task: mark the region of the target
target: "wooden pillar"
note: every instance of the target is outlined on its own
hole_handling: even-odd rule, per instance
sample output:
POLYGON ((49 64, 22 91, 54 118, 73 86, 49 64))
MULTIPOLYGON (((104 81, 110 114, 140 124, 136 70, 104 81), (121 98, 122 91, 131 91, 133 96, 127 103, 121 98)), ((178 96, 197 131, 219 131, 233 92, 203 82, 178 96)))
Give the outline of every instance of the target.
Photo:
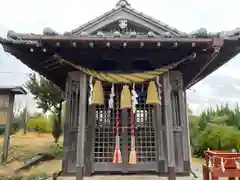
POLYGON ((189 173, 190 171, 190 160, 189 147, 188 120, 186 110, 186 105, 184 93, 185 91, 183 88, 183 80, 182 73, 179 71, 172 71, 171 74, 171 79, 172 93, 174 93, 174 106, 175 106, 173 114, 175 115, 175 120, 173 124, 175 129, 176 127, 180 130, 176 132, 173 133, 177 133, 179 134, 175 134, 174 138, 176 138, 174 142, 177 142, 177 146, 175 148, 177 156, 176 162, 176 166, 179 171, 184 171, 182 172, 189 173))
POLYGON ((65 108, 64 117, 63 134, 64 139, 63 142, 63 154, 62 167, 62 171, 63 173, 67 173, 68 169, 68 144, 69 146, 68 137, 68 130, 70 118, 69 116, 70 112, 70 82, 70 78, 68 77, 66 82, 65 93, 64 100, 65 98, 65 108))
POLYGON ((92 104, 90 105, 88 105, 88 114, 86 126, 86 133, 85 154, 84 158, 85 168, 84 176, 91 176, 93 171, 94 153, 94 142, 95 134, 96 116, 96 105, 92 104))
POLYGON ((10 136, 12 128, 13 112, 14 98, 14 94, 9 94, 9 104, 7 114, 7 121, 5 127, 4 141, 3 146, 3 152, 2 156, 1 163, 5 163, 7 161, 9 148, 10 140, 10 136))
POLYGON ((79 109, 78 125, 77 138, 77 150, 76 169, 76 180, 83 180, 84 166, 84 159, 85 141, 85 129, 86 119, 86 115, 87 97, 86 99, 87 93, 87 81, 86 74, 82 73, 81 72, 79 77, 80 79, 80 90, 79 109))
POLYGON ((183 132, 182 130, 183 140, 183 153, 184 167, 184 171, 190 173, 191 169, 191 156, 190 139, 189 128, 188 113, 188 109, 186 97, 186 90, 182 89, 180 89, 179 92, 180 109, 181 113, 181 117, 183 124, 182 123, 183 132))
POLYGON ((168 179, 171 180, 175 180, 176 178, 176 167, 174 151, 173 131, 173 122, 172 113, 171 96, 171 92, 170 77, 169 72, 163 75, 163 84, 164 102, 164 111, 165 125, 166 129, 165 130, 166 134, 166 138, 167 156, 168 176, 168 179))
MULTIPOLYGON (((163 118, 162 107, 163 101, 162 97, 160 97, 161 101, 161 104, 155 105, 154 106, 154 124, 153 124, 156 129, 156 137, 157 153, 158 169, 158 173, 160 176, 164 174, 166 172, 165 163, 166 158, 165 160, 164 142, 164 132, 165 134, 164 127, 163 118)), ((159 86, 158 88, 158 92, 160 92, 160 96, 162 96, 161 88, 159 86)), ((160 76, 157 80, 159 84, 163 84, 162 83, 160 80, 160 76)))

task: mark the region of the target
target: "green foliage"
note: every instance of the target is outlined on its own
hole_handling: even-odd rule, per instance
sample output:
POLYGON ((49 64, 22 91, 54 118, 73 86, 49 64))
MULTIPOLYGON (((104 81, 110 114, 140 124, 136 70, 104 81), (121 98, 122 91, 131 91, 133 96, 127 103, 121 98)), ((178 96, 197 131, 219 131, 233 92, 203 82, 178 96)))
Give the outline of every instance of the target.
POLYGON ((190 138, 190 142, 192 149, 193 154, 195 154, 198 150, 198 139, 199 135, 200 131, 199 133, 199 128, 198 123, 199 125, 199 119, 201 119, 197 116, 191 115, 189 115, 189 122, 190 138))
POLYGON ((41 109, 45 112, 54 110, 59 109, 59 103, 63 100, 62 93, 61 89, 53 83, 50 81, 41 76, 40 75, 39 79, 35 73, 29 75, 29 78, 26 84, 25 85, 28 90, 34 95, 34 97, 37 101, 37 107, 41 109))
POLYGON ((52 136, 54 137, 55 141, 55 143, 57 143, 59 139, 60 135, 61 137, 62 131, 62 126, 61 119, 59 119, 59 117, 55 114, 57 114, 59 113, 54 113, 53 115, 52 113, 50 117, 52 128, 52 136))
POLYGON ((230 126, 223 125, 209 124, 208 125, 205 130, 201 133, 199 140, 199 145, 201 153, 202 152, 208 148, 216 150, 229 150, 233 148, 240 150, 240 141, 239 139, 240 135, 240 131, 234 127, 230 126))
POLYGON ((47 133, 51 132, 51 126, 49 120, 47 120, 43 115, 39 115, 35 117, 34 117, 28 121, 28 128, 33 130, 39 134, 42 133, 47 133))
POLYGON ((229 150, 233 148, 240 150, 240 110, 238 104, 234 109, 230 109, 227 104, 222 104, 215 109, 209 108, 203 111, 199 117, 191 115, 189 115, 190 140, 192 148, 194 154, 198 156, 203 156, 203 151, 208 148, 216 150, 229 150))
POLYGON ((63 100, 63 94, 60 88, 50 81, 41 76, 40 75, 39 79, 35 73, 30 75, 28 80, 26 84, 27 89, 34 95, 34 97, 37 101, 37 107, 41 109, 45 112, 49 112, 49 110, 52 114, 51 123, 52 121, 52 134, 55 140, 55 142, 58 142, 58 140, 62 132, 62 125, 61 121, 62 117, 62 113, 61 104, 63 100))

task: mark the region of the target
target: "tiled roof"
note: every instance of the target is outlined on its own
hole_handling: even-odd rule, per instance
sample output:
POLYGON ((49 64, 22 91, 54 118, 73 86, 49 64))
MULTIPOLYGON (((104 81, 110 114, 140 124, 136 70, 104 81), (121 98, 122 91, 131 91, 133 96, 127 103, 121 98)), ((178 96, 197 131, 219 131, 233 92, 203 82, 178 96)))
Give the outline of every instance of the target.
POLYGON ((27 92, 23 87, 19 86, 0 86, 0 91, 10 91, 15 94, 25 94, 23 95, 27 94, 27 92))

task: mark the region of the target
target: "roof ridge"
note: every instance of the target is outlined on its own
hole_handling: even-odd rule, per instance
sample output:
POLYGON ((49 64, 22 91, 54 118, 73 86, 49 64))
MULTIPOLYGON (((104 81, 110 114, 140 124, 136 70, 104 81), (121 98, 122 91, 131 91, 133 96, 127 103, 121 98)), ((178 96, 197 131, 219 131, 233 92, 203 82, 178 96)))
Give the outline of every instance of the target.
POLYGON ((131 4, 126 0, 120 0, 116 3, 116 7, 120 7, 131 6, 131 4))

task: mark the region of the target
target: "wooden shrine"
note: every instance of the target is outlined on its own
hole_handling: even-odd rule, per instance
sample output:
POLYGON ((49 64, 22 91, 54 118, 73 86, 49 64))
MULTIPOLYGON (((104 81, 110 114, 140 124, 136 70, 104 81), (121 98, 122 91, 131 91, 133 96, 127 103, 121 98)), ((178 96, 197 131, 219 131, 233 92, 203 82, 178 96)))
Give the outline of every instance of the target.
POLYGON ((21 87, 15 86, 0 86, 0 127, 5 129, 5 133, 4 138, 3 148, 1 156, 1 163, 7 162, 6 161, 8 157, 8 152, 10 140, 10 136, 12 127, 13 115, 13 108, 15 95, 24 95, 28 93, 21 87))
POLYGON ((64 156, 62 166, 63 174, 76 174, 78 180, 86 176, 105 173, 130 174, 152 173, 161 176, 167 175, 170 180, 174 180, 177 175, 189 175, 190 169, 190 153, 186 96, 186 89, 198 82, 239 53, 240 49, 239 30, 210 34, 206 29, 202 28, 190 34, 184 33, 144 14, 132 8, 126 0, 120 0, 114 9, 70 32, 60 34, 49 28, 45 28, 42 35, 38 34, 22 34, 12 31, 8 31, 8 38, 0 39, 5 51, 11 53, 29 67, 52 81, 64 90, 67 107, 66 118, 64 126, 64 156))
POLYGON ((203 180, 219 180, 219 178, 225 177, 229 179, 230 180, 240 179, 240 153, 235 152, 221 151, 213 151, 207 150, 205 153, 205 159, 206 163, 202 166, 203 170, 203 180))

